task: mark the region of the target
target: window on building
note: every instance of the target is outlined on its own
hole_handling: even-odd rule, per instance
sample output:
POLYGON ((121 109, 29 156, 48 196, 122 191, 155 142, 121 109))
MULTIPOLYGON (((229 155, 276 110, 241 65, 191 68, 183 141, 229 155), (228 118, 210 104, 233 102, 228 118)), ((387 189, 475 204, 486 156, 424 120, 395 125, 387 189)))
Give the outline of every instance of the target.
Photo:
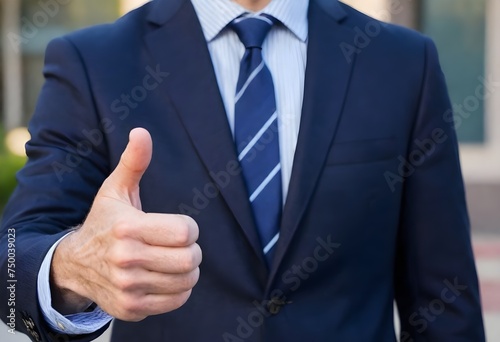
POLYGON ((438 48, 443 69, 446 76, 452 102, 455 108, 455 113, 457 130, 460 141, 466 143, 483 143, 485 139, 484 98, 476 92, 477 88, 482 85, 485 77, 485 34, 486 0, 421 0, 421 30, 434 39, 438 48))
POLYGON ((41 6, 51 2, 41 2, 37 0, 21 0, 21 27, 24 39, 21 45, 23 78, 23 102, 24 106, 23 121, 27 122, 34 111, 39 92, 44 81, 41 71, 43 67, 45 50, 48 43, 54 38, 83 27, 116 20, 120 14, 120 0, 108 0, 104 1, 98 0, 73 1, 60 3, 56 1, 52 2, 53 6, 41 6))

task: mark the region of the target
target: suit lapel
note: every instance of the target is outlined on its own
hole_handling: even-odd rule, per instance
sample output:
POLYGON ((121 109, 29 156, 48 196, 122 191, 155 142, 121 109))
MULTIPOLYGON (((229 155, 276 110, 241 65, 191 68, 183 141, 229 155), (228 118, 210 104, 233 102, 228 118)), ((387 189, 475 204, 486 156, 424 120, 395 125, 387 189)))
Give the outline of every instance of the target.
POLYGON ((342 43, 353 43, 354 32, 340 23, 345 14, 336 1, 311 0, 309 10, 309 31, 308 54, 304 100, 300 130, 288 195, 283 213, 280 238, 278 242, 275 258, 269 280, 269 287, 288 248, 305 212, 323 168, 326 157, 335 135, 342 112, 343 105, 347 91, 354 62, 349 63, 345 57, 340 47, 342 43))
POLYGON ((211 176, 233 169, 228 186, 219 186, 222 195, 257 255, 264 262, 256 229, 244 182, 240 170, 232 136, 204 35, 191 2, 183 0, 157 1, 149 20, 158 26, 145 36, 147 46, 155 61, 161 65, 161 69, 169 71, 170 75, 165 83, 168 98, 177 112, 199 156, 211 176), (234 165, 239 169, 234 172, 234 165))

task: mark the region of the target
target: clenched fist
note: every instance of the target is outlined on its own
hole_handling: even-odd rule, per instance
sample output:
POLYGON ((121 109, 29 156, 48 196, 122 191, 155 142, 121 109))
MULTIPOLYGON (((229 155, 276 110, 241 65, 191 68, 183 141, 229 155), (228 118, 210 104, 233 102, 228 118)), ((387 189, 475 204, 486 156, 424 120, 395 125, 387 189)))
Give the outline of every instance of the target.
POLYGON ((143 129, 135 129, 130 134, 130 141, 116 169, 105 181, 97 194, 91 210, 82 227, 64 239, 56 249, 51 265, 51 287, 54 307, 64 314, 74 313, 85 309, 93 301, 113 317, 127 321, 140 321, 148 316, 168 312, 180 307, 186 302, 199 277, 199 268, 202 258, 201 249, 196 243, 198 236, 198 228, 196 222, 187 216, 145 213, 141 209, 141 203, 139 195, 139 183, 150 162, 152 155, 152 141, 149 133, 143 129))

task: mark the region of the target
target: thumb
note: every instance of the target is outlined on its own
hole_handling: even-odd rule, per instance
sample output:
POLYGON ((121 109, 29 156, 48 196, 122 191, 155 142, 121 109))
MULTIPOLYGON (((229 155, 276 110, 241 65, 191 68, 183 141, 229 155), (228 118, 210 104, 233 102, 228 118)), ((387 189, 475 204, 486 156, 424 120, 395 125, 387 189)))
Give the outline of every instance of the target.
POLYGON ((137 190, 140 181, 142 177, 149 165, 152 157, 152 140, 149 132, 142 128, 135 128, 130 132, 128 145, 123 153, 117 166, 108 179, 115 190, 122 190, 129 194, 133 193, 137 190))

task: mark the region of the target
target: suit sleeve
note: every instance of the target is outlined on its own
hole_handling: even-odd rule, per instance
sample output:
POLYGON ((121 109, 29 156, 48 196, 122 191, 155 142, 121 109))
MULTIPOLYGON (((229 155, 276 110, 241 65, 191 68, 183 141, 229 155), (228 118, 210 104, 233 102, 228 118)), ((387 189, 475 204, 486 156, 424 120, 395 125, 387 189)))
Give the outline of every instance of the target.
POLYGON ((51 42, 48 46, 44 71, 45 80, 33 118, 29 126, 31 138, 26 147, 28 158, 27 164, 17 175, 18 185, 5 210, 1 227, 0 247, 2 252, 0 258, 1 276, 0 299, 4 304, 0 305, 0 313, 4 321, 16 330, 26 334, 34 341, 89 341, 94 339, 109 326, 104 327, 94 334, 69 336, 53 331, 44 319, 37 296, 37 283, 38 273, 45 256, 53 244, 66 234, 70 228, 82 223, 100 186, 109 173, 106 142, 103 125, 97 114, 85 66, 76 48, 68 39, 61 38, 51 42), (9 290, 5 284, 14 284, 9 290))
POLYGON ((463 182, 459 161, 458 146, 447 89, 434 44, 429 39, 426 43, 426 70, 421 89, 419 109, 414 123, 411 142, 406 158, 408 164, 404 169, 403 203, 398 236, 398 246, 395 276, 395 294, 401 321, 401 342, 433 341, 480 342, 485 340, 480 302, 478 283, 471 244, 469 223, 463 182))

